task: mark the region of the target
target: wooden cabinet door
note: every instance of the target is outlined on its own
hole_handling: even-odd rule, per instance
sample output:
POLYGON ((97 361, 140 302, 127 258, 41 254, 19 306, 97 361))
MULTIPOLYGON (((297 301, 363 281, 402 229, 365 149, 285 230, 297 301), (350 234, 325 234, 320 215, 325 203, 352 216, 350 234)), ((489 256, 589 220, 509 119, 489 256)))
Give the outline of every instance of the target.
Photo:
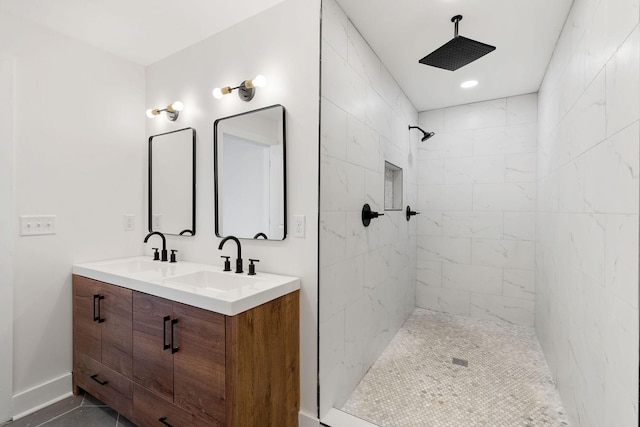
POLYGON ((100 293, 104 298, 101 302, 101 314, 103 319, 102 326, 102 363, 106 366, 120 373, 126 377, 131 378, 133 370, 132 361, 132 290, 116 286, 106 284, 102 286, 100 293))
POLYGON ((165 349, 165 344, 170 342, 170 331, 171 325, 167 318, 171 319, 173 305, 172 301, 138 292, 133 292, 133 377, 135 382, 154 392, 169 401, 173 402, 173 382, 174 378, 173 365, 173 356, 170 348, 165 349))
POLYGON ((127 377, 131 377, 132 371, 132 291, 121 287, 73 275, 73 312, 74 350, 84 354, 127 377))
POLYGON ((100 361, 102 349, 101 344, 101 324, 94 320, 94 315, 97 314, 97 306, 98 302, 94 297, 100 293, 101 286, 99 282, 79 276, 74 275, 72 280, 73 292, 73 342, 75 350, 87 355, 95 360, 100 361))
POLYGON ((174 355, 174 403, 178 405, 201 419, 206 420, 209 426, 224 425, 225 415, 225 316, 217 313, 179 303, 174 303, 173 311, 174 317, 177 321, 175 332, 175 344, 179 349, 174 355))

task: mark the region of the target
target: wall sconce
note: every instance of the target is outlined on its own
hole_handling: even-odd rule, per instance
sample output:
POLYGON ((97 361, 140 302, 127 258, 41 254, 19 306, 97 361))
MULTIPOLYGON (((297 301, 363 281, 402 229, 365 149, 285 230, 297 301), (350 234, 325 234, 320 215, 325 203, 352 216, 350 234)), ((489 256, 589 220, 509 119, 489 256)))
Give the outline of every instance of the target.
POLYGON ((168 120, 172 121, 176 121, 179 115, 179 112, 183 110, 184 106, 182 102, 177 101, 173 103, 162 109, 150 109, 146 110, 146 115, 150 118, 154 118, 159 116, 161 112, 166 111, 168 120))
POLYGON ((221 88, 217 88, 213 89, 212 94, 216 99, 220 99, 224 96, 232 92, 233 90, 238 89, 238 94, 241 100, 248 102, 251 101, 255 94, 255 87, 262 87, 266 86, 267 80, 263 75, 257 75, 254 79, 250 80, 246 80, 242 82, 239 86, 231 88, 230 86, 226 86, 221 88))

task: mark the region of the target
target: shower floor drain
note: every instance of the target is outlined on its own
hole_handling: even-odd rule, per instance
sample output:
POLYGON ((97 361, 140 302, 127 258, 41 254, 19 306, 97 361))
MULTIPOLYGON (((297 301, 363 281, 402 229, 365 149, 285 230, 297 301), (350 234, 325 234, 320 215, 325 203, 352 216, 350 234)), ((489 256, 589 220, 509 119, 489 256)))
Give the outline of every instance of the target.
POLYGON ((466 367, 468 367, 468 361, 463 359, 456 358, 454 357, 452 361, 452 363, 458 365, 466 367))

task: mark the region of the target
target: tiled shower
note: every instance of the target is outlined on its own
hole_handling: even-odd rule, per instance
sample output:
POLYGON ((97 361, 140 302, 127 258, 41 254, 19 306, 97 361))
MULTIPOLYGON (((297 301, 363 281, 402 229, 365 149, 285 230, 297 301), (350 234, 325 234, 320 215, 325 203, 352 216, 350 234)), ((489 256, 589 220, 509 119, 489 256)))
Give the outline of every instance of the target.
POLYGON ((534 296, 536 176, 537 94, 529 94, 419 113, 423 128, 433 129, 437 136, 418 147, 419 181, 418 254, 417 305, 424 308, 478 318, 500 320, 516 324, 534 326, 534 296))
POLYGON ((326 399, 321 400, 321 412, 346 399, 415 307, 417 221, 407 221, 403 210, 406 205, 417 206, 418 157, 417 148, 418 134, 409 136, 407 123, 417 123, 418 115, 411 103, 334 1, 324 2, 325 11, 323 23, 325 29, 322 50, 321 148, 320 255, 320 334, 323 341, 320 358, 320 383, 326 385, 326 399), (385 160, 402 169, 403 177, 404 204, 402 210, 384 211, 384 186, 385 160), (365 228, 361 219, 361 211, 365 202, 384 215, 365 228))
POLYGON ((320 417, 332 407, 341 407, 415 307, 534 328, 572 425, 637 426, 638 412, 638 267, 640 100, 640 13, 637 0, 575 0, 538 93, 524 94, 419 113, 334 0, 323 0, 322 43, 320 258, 320 417), (384 211, 383 175, 385 159, 404 170, 404 202, 421 213, 407 222, 401 212, 384 211), (359 217, 363 202, 386 214, 364 229, 359 217), (415 124, 437 135, 424 142, 406 126, 415 124))

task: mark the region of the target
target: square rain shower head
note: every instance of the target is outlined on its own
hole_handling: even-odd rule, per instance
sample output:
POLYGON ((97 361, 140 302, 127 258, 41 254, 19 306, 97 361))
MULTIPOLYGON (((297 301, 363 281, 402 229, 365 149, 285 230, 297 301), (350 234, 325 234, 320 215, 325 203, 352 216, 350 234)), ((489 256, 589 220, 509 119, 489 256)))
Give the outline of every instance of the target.
POLYGON ((470 39, 465 37, 459 36, 458 31, 459 22, 463 19, 463 15, 456 15, 450 19, 454 24, 454 38, 418 61, 420 63, 443 69, 454 71, 480 58, 496 49, 496 47, 470 39))
POLYGON ((480 58, 496 49, 496 47, 461 36, 457 36, 439 48, 419 60, 420 63, 447 70, 454 71, 480 58))

